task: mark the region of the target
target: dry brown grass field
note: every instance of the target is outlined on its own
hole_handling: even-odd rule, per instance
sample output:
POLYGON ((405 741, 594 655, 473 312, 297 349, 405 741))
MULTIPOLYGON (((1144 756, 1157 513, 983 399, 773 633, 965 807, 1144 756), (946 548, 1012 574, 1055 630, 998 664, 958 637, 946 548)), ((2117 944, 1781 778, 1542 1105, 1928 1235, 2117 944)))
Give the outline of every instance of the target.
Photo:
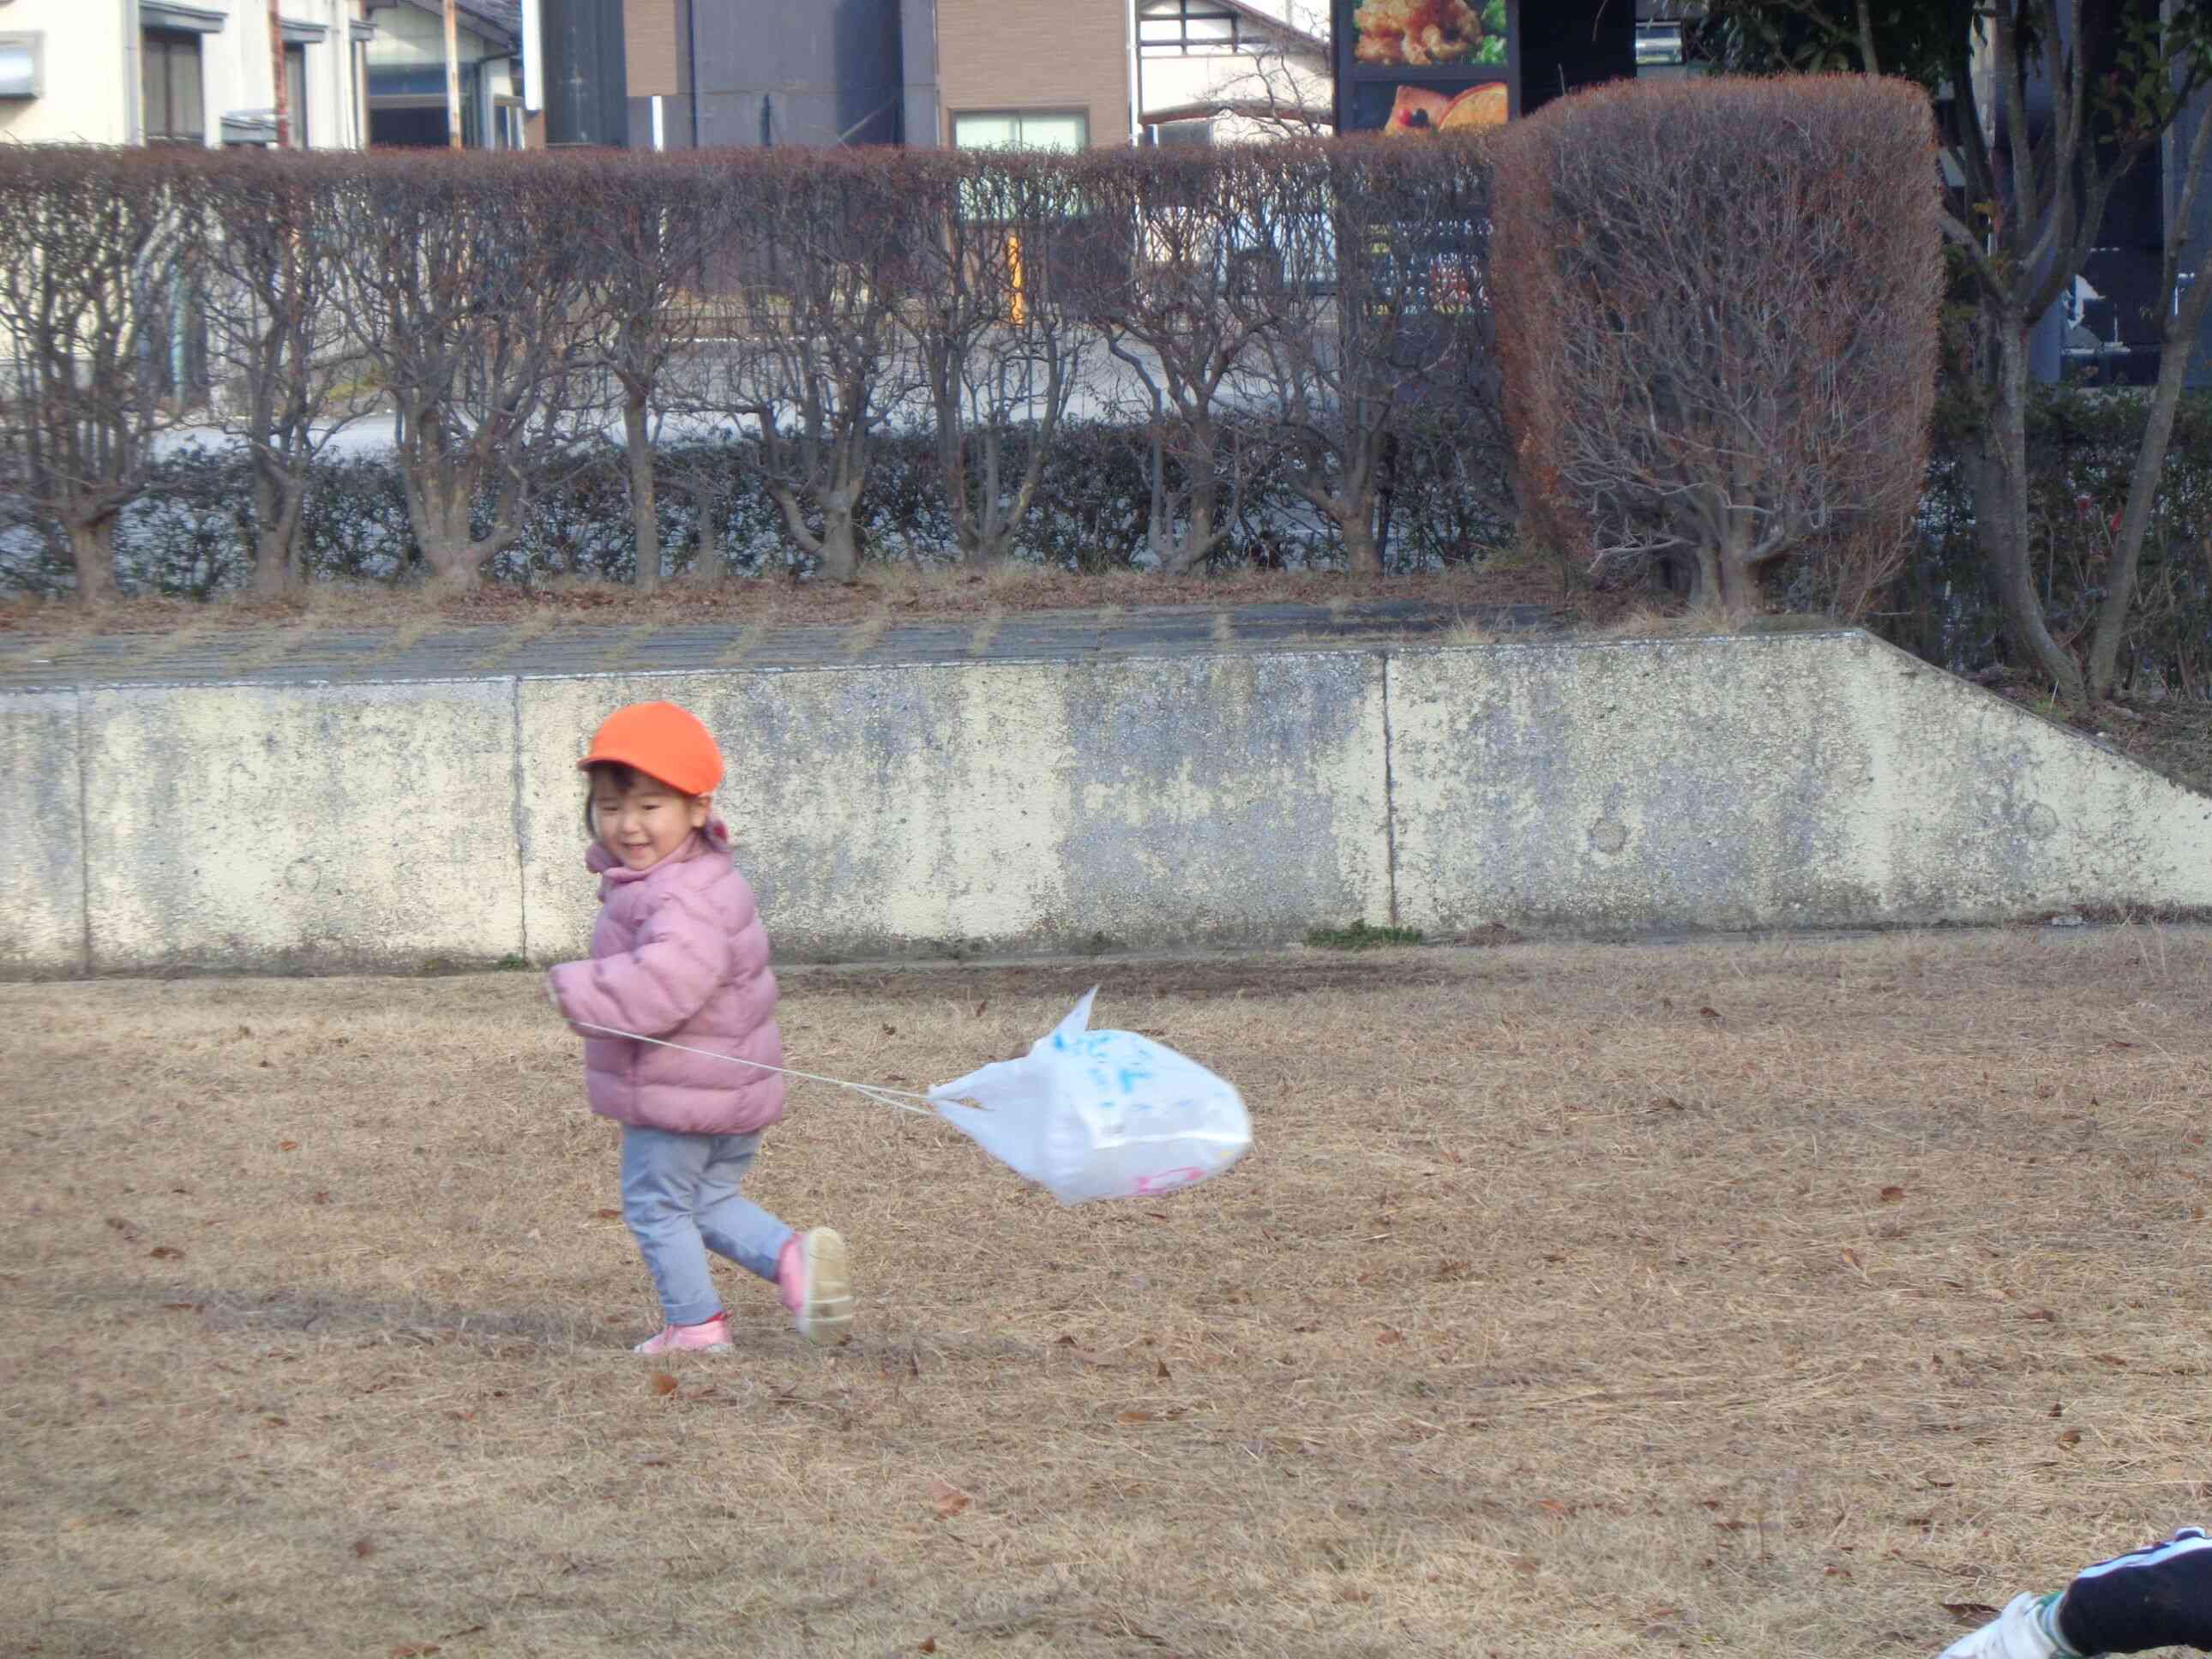
POLYGON ((661 1363, 626 1352, 658 1320, 617 1205, 612 1133, 582 1108, 574 1041, 548 1014, 535 976, 0 986, 6 1179, 0 1247, 0 1653, 52 1656, 1929 1656, 2010 1595, 2212 1510, 2211 938, 2181 929, 1638 948, 1553 948, 789 975, 784 1013, 795 1066, 918 1086, 1022 1049, 1100 976, 1099 1023, 1147 1030, 1231 1077, 1253 1109, 1256 1147, 1237 1170, 1174 1198, 1061 1210, 944 1125, 810 1087, 768 1142, 753 1194, 798 1223, 835 1222, 853 1241, 865 1322, 842 1351, 802 1346, 762 1285, 730 1274, 738 1352, 661 1363))

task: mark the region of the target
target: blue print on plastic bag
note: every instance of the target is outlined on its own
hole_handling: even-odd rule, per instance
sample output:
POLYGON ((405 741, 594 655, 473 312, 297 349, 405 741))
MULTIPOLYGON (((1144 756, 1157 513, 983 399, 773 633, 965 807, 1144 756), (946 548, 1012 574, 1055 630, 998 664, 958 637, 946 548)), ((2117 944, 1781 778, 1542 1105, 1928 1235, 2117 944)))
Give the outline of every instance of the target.
POLYGON ((1173 1192, 1227 1170, 1244 1155, 1252 1141, 1249 1118, 1235 1088, 1185 1056, 1135 1032, 1087 1029, 1092 996, 1086 996, 1059 1026, 1036 1042, 1025 1058, 995 1064, 931 1092, 944 1115, 1025 1176, 1041 1182, 1064 1203, 1173 1192))

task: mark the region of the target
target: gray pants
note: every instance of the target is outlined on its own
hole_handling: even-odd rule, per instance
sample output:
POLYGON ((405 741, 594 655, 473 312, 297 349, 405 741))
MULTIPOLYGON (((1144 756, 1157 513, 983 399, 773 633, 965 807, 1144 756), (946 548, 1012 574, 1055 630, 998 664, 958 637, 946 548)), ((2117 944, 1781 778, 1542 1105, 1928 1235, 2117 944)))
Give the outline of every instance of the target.
POLYGON ((762 1134, 687 1134, 625 1125, 620 1167, 624 1215, 655 1283, 668 1324, 695 1324, 710 1318, 724 1308, 713 1284, 706 1251, 711 1250, 774 1283, 780 1254, 793 1231, 773 1215, 738 1194, 738 1184, 755 1157, 762 1134))

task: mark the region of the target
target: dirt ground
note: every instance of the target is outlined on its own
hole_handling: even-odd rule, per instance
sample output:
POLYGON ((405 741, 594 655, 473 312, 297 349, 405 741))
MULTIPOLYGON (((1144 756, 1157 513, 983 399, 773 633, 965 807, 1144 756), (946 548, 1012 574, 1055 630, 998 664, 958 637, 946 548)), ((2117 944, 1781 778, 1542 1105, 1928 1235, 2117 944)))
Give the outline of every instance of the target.
POLYGON ((2212 935, 2133 928, 1753 945, 1285 955, 1210 962, 791 975, 784 1009, 793 1065, 834 1075, 921 1086, 1022 1049, 1102 973, 1099 1023, 1148 1030, 1236 1080, 1254 1112, 1255 1150, 1232 1172, 1174 1198, 1060 1210, 943 1124, 810 1087, 769 1141, 752 1193, 796 1223, 835 1222, 854 1243, 865 1322, 842 1351, 801 1346, 759 1283, 728 1275, 738 1352, 651 1362, 625 1351, 658 1320, 617 1205, 611 1132, 581 1108, 575 1042, 549 1017, 535 976, 0 986, 6 1190, 0 1229, 0 1653, 49 1656, 1930 1656, 1996 1604, 2212 1509, 2212 1231, 2205 1103, 2212 1092, 2212 935))

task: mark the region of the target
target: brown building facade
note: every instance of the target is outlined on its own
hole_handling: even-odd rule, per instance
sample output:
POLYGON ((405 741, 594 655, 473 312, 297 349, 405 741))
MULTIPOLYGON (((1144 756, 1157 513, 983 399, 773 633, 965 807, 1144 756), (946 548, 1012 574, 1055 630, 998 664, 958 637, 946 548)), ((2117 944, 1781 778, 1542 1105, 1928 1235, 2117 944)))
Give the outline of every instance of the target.
POLYGON ((1014 143, 1067 147, 1123 147, 1130 142, 1132 114, 1128 9, 1118 0, 937 0, 935 55, 940 110, 938 143, 949 145, 1014 143))

